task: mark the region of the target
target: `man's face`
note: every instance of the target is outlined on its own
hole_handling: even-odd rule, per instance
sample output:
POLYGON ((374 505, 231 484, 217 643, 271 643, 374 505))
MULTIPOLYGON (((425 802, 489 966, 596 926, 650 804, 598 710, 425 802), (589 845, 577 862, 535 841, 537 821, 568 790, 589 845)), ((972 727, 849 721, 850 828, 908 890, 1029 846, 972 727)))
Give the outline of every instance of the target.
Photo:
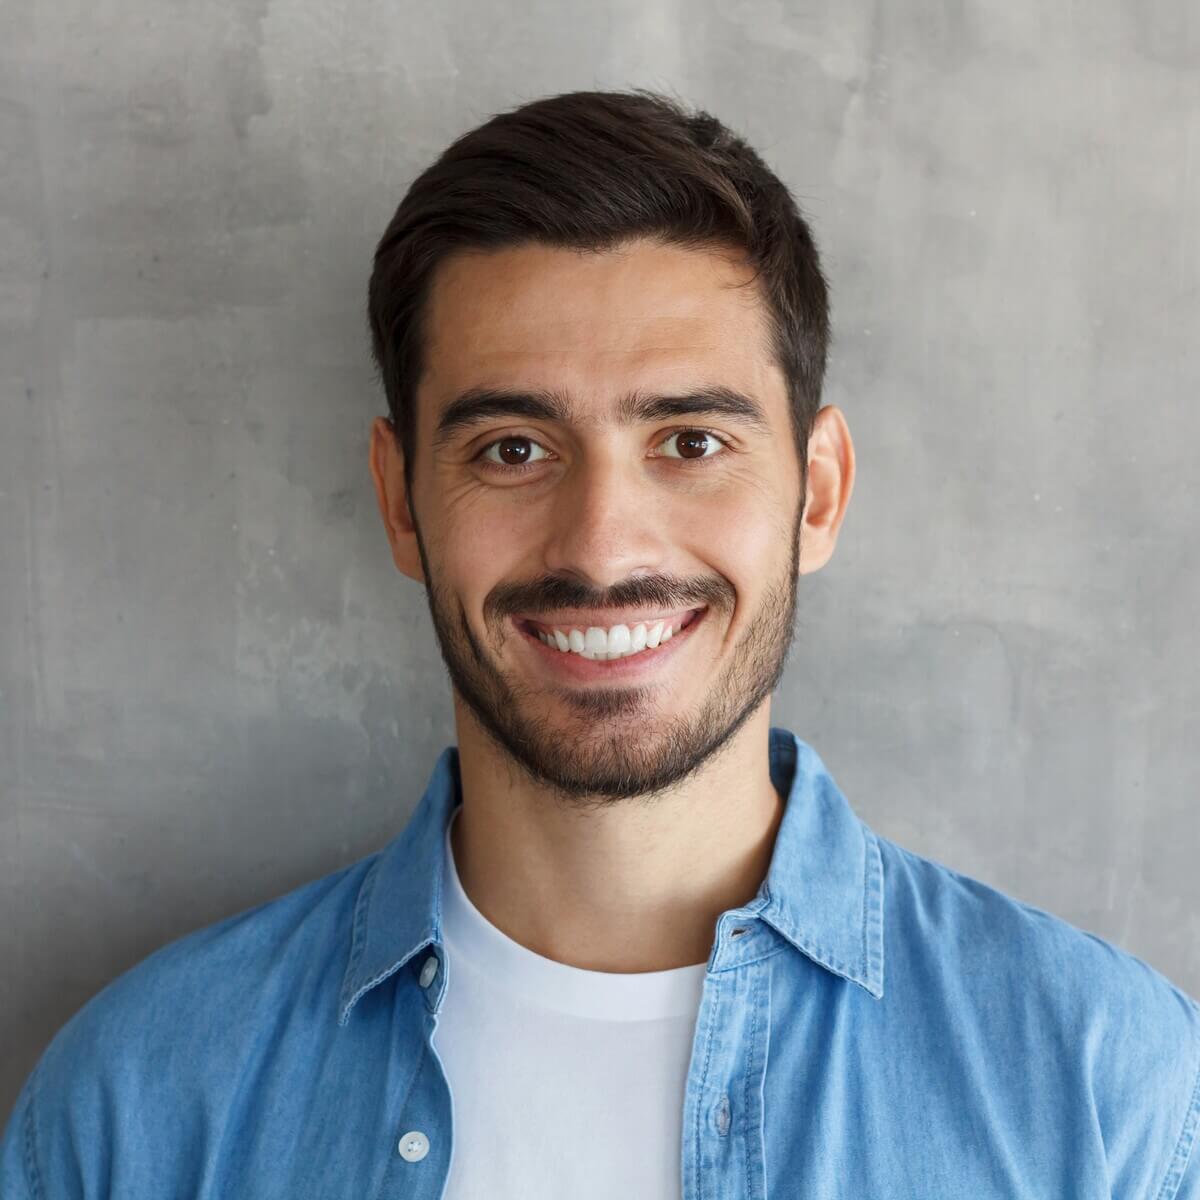
POLYGON ((612 253, 583 253, 537 245, 457 255, 438 267, 425 314, 425 371, 418 390, 411 513, 435 631, 454 686, 482 726, 532 777, 567 797, 605 799, 655 793, 691 774, 770 697, 793 634, 801 512, 801 479, 784 380, 768 346, 767 309, 748 271, 721 254, 637 240, 612 253))

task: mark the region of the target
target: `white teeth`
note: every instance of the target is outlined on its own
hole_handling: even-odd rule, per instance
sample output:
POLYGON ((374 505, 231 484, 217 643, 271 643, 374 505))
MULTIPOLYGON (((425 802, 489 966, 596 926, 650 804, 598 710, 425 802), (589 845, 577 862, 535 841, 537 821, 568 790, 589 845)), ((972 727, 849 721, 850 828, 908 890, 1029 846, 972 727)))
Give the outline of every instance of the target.
POLYGON ((634 625, 618 624, 608 629, 594 626, 582 631, 578 629, 545 631, 535 630, 538 639, 548 646, 562 652, 572 652, 590 660, 603 661, 614 660, 655 648, 671 639, 677 630, 671 623, 659 620, 649 624, 639 623, 634 625))

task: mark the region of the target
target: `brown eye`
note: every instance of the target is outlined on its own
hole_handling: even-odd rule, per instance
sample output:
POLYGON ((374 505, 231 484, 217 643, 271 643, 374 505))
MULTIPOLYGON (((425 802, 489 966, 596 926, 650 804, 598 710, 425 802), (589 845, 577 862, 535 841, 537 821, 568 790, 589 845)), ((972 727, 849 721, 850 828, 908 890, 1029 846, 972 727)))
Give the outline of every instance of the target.
POLYGON ((662 444, 665 456, 693 460, 712 457, 723 449, 723 443, 717 436, 704 430, 683 430, 669 435, 662 444))
POLYGON ((526 461, 530 453, 529 443, 526 439, 510 438, 498 442, 498 454, 501 460, 509 465, 519 465, 526 461))
POLYGON ((497 440, 485 447, 481 455, 482 460, 491 465, 506 467, 520 467, 545 456, 545 451, 533 439, 526 437, 508 437, 497 440))

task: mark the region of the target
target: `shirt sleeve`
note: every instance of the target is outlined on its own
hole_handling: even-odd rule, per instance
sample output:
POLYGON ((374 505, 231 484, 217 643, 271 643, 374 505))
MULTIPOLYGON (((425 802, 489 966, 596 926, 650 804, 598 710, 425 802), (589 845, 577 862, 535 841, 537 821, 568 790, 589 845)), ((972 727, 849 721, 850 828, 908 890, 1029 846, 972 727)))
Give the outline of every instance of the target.
POLYGON ((31 1172, 35 1169, 32 1159, 34 1143, 33 1139, 31 1101, 35 1077, 31 1074, 22 1089, 0 1140, 0 1196, 7 1200, 41 1200, 40 1191, 35 1192, 31 1172))
POLYGON ((1189 1104, 1186 1111, 1181 1133, 1159 1195, 1162 1200, 1200 1200, 1200 1139, 1200 1039, 1196 1039, 1190 1047, 1191 1060, 1198 1063, 1189 1104))

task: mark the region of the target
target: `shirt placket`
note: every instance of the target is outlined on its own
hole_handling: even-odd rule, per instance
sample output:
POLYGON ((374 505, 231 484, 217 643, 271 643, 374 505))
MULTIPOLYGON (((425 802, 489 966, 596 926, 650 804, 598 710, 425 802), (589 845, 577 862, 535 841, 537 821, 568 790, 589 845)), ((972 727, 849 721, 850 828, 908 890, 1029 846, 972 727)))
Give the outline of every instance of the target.
POLYGON ((763 1092, 770 1024, 770 953, 778 947, 770 946, 765 930, 754 921, 722 919, 702 992, 685 1092, 681 1154, 682 1200, 766 1200, 763 1092))
MULTIPOLYGON (((434 1044, 439 1004, 446 986, 444 948, 426 947, 407 968, 416 978, 398 980, 399 1029, 420 1028, 420 1060, 397 1115, 391 1119, 392 1136, 387 1163, 376 1200, 441 1200, 449 1177, 453 1150, 453 1102, 448 1080, 434 1044)), ((406 1047, 415 1044, 409 1035, 402 1039, 406 1047)))

